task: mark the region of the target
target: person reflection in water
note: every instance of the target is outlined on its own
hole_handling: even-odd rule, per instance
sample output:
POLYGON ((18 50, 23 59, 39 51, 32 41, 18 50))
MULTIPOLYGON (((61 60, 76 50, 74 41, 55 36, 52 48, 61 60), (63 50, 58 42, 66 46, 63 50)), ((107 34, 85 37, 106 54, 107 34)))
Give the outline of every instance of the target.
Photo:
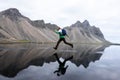
POLYGON ((55 58, 56 57, 58 64, 59 62, 59 66, 58 70, 54 71, 54 73, 57 73, 57 76, 64 75, 66 71, 66 69, 68 68, 68 64, 66 67, 65 65, 66 61, 71 60, 69 59, 73 59, 73 56, 70 57, 66 59, 62 62, 59 60, 57 53, 54 54, 55 58))

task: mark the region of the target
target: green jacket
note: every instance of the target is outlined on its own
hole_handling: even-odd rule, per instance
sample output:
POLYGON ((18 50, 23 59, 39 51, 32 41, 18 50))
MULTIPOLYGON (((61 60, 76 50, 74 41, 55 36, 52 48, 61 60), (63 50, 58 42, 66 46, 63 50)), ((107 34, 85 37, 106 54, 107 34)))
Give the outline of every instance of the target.
POLYGON ((64 34, 63 36, 62 33, 56 30, 55 31, 58 35, 59 33, 59 38, 65 38, 64 34))

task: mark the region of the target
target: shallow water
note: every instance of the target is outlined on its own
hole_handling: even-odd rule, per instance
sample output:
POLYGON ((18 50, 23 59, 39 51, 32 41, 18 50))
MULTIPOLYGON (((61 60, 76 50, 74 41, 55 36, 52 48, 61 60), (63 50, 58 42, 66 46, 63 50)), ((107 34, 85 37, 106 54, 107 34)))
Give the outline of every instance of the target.
POLYGON ((10 44, 2 45, 1 43, 0 48, 0 80, 120 80, 120 75, 119 77, 120 72, 119 67, 120 69, 120 53, 119 55, 120 50, 120 46, 111 46, 107 47, 102 45, 96 45, 78 44, 74 44, 74 48, 73 49, 66 45, 62 45, 57 49, 59 50, 55 50, 51 47, 55 46, 52 44, 10 44), (64 66, 65 68, 68 64, 68 68, 65 70, 67 71, 61 70, 55 73, 53 72, 59 69, 59 64, 56 57, 52 54, 56 53, 59 58, 60 61, 62 62, 72 56, 74 57, 66 62, 64 66), (64 71, 64 74, 60 73, 63 71, 64 71), (59 75, 59 76, 57 75, 58 73, 59 75))

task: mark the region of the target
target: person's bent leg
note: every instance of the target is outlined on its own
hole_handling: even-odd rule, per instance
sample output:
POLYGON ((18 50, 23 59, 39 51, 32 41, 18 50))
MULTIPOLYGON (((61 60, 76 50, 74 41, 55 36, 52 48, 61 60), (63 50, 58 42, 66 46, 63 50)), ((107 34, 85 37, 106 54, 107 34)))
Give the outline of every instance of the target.
POLYGON ((58 48, 58 46, 62 40, 61 38, 60 38, 57 43, 55 47, 53 48, 56 49, 58 48))
POLYGON ((63 61, 63 65, 64 63, 65 65, 66 61, 73 59, 73 56, 72 56, 68 58, 63 61))
POLYGON ((63 38, 64 43, 67 44, 73 48, 73 44, 66 42, 65 38, 63 38))
POLYGON ((59 64, 61 64, 61 61, 60 61, 58 56, 56 52, 54 55, 56 58, 59 64))

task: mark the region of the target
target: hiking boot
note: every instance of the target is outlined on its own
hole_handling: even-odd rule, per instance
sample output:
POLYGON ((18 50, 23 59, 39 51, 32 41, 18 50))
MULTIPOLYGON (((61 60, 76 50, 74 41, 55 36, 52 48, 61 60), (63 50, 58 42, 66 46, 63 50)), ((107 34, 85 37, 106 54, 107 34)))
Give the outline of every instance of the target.
POLYGON ((55 56, 58 54, 56 53, 52 54, 55 56))
POLYGON ((71 56, 70 59, 73 59, 73 56, 71 56))
POLYGON ((52 47, 56 50, 58 48, 54 47, 52 47))

